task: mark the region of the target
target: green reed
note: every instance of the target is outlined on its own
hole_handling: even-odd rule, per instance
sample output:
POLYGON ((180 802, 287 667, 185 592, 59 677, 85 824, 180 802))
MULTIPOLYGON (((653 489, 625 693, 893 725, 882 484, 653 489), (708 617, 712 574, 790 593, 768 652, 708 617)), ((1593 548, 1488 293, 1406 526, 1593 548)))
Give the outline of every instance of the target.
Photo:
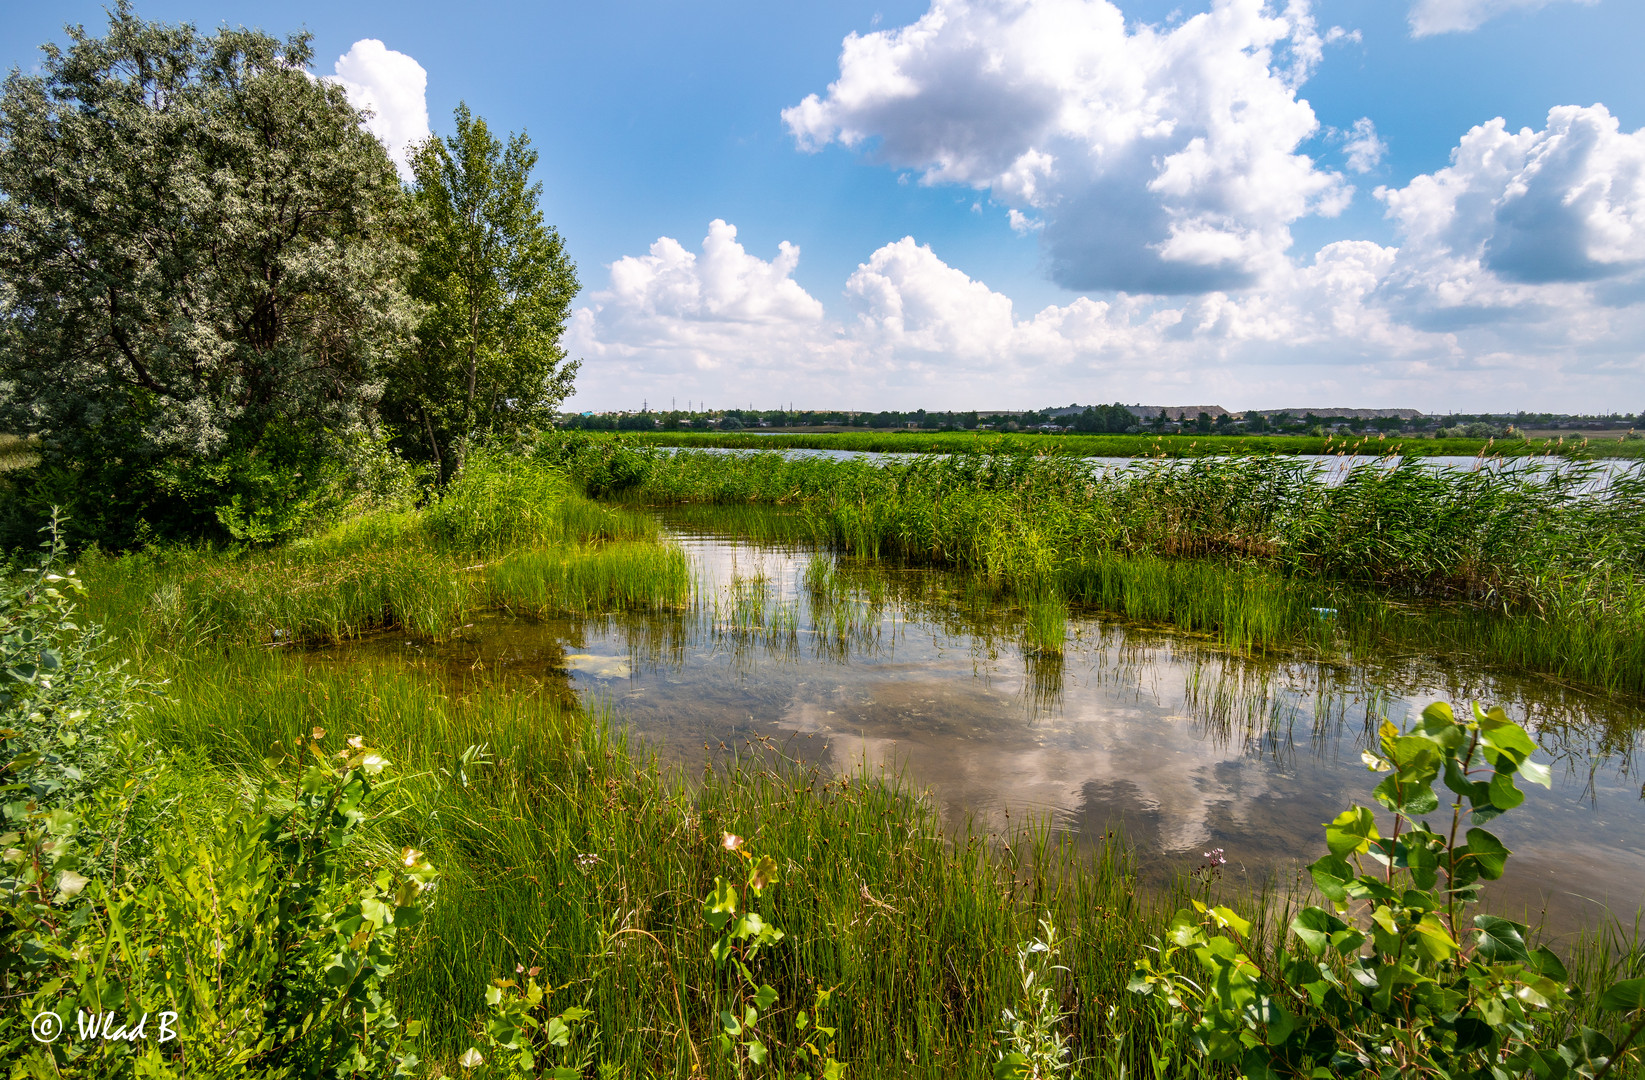
MULTIPOLYGON (((1414 456, 1474 456, 1484 453, 1510 456, 1645 457, 1645 442, 1575 436, 1528 440, 1446 439, 1343 435, 1324 436, 1099 434, 896 431, 876 432, 749 433, 745 432, 662 432, 628 433, 615 437, 650 446, 750 450, 809 449, 875 453, 1059 453, 1088 457, 1195 457, 1236 454, 1330 455, 1345 451, 1366 454, 1398 453, 1414 456)), ((590 439, 613 438, 595 433, 579 433, 590 439)))
MULTIPOLYGON (((691 777, 662 768, 603 718, 568 706, 549 688, 482 680, 458 685, 431 668, 389 662, 337 663, 322 656, 243 649, 167 658, 168 692, 147 721, 149 735, 203 769, 189 812, 202 813, 278 771, 269 748, 303 740, 318 726, 335 736, 362 733, 394 763, 399 808, 374 857, 390 861, 405 844, 426 852, 442 874, 431 913, 401 962, 400 1013, 428 1021, 421 1053, 449 1071, 484 1011, 484 986, 523 967, 540 967, 564 1004, 583 1003, 599 1028, 595 1059, 632 1076, 726 1075, 709 1052, 714 976, 700 899, 733 859, 718 843, 727 831, 776 858, 784 876, 771 915, 789 934, 761 972, 786 1002, 808 1002, 815 986, 836 987, 841 1057, 861 1076, 989 1077, 1000 1010, 1018 1003, 1013 950, 1046 914, 1068 933, 1062 994, 1081 1005, 1067 1025, 1083 1075, 1101 1067, 1135 1076, 1211 1076, 1191 1048, 1169 1037, 1153 1005, 1124 991, 1131 964, 1165 927, 1165 912, 1183 901, 1186 880, 1159 892, 1140 890, 1122 838, 1110 836, 1080 847, 1034 823, 993 838, 943 821, 892 772, 830 777, 790 760, 779 746, 753 742, 691 777)), ((1260 896, 1244 905, 1264 912, 1275 905, 1260 896)))
POLYGON ((1058 594, 1068 602, 1095 605, 1136 619, 1208 634, 1230 646, 1248 649, 1413 646, 1464 651, 1505 667, 1544 672, 1610 690, 1645 691, 1645 469, 1630 467, 1605 477, 1592 466, 1428 468, 1411 459, 1363 464, 1333 485, 1308 463, 1277 457, 1154 460, 1103 472, 1067 456, 916 456, 891 464, 681 451, 646 455, 638 480, 619 495, 625 503, 727 507, 726 528, 756 522, 755 505, 784 507, 780 525, 760 525, 861 557, 896 557, 964 569, 1006 594, 1058 594))
POLYGON ((532 615, 685 606, 691 595, 690 567, 681 551, 659 544, 656 523, 647 515, 588 502, 555 469, 498 457, 475 463, 442 497, 421 511, 378 511, 340 523, 315 537, 273 549, 160 549, 114 558, 91 554, 83 567, 95 616, 128 642, 159 648, 228 640, 279 646, 334 642, 385 629, 400 629, 432 639, 448 635, 481 609, 500 608, 532 615))

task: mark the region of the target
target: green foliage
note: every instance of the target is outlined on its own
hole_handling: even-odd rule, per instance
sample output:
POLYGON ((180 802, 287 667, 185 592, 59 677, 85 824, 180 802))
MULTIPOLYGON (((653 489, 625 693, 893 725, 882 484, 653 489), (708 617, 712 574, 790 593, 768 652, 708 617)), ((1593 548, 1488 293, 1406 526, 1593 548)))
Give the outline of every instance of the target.
POLYGON ((779 880, 777 863, 768 855, 753 857, 736 834, 724 833, 720 847, 735 854, 744 864, 743 885, 739 886, 721 876, 715 877, 714 889, 703 901, 703 921, 717 935, 708 952, 719 975, 712 1008, 719 1028, 713 1040, 720 1059, 729 1064, 738 1078, 753 1072, 786 1077, 790 1066, 822 1080, 839 1080, 845 1069, 832 1055, 836 1029, 823 1025, 823 1011, 833 992, 819 989, 810 1014, 802 1009, 795 1015, 793 1043, 775 1038, 761 1023, 777 1011, 780 993, 753 973, 758 955, 781 942, 787 934, 750 905, 779 880))
POLYGON ((0 778, 0 992, 10 1004, 0 1016, 0 1052, 29 1075, 117 1077, 191 1075, 337 1076, 371 1074, 416 1063, 400 1046, 415 1030, 398 1022, 383 990, 394 969, 397 932, 418 922, 434 872, 420 853, 407 848, 397 862, 359 878, 352 853, 382 797, 385 759, 356 736, 334 757, 322 752, 320 728, 292 749, 299 772, 287 785, 269 784, 249 807, 236 801, 201 825, 185 809, 151 796, 168 769, 132 732, 135 684, 105 659, 98 631, 78 625, 73 597, 83 590, 73 572, 59 573, 60 539, 54 527, 43 563, 0 596, 0 778), (65 1019, 65 1037, 43 1044, 30 1034, 30 1020, 47 1011, 65 1019), (111 1038, 110 1024, 146 1031, 143 1038, 111 1038))
POLYGON ((1060 1003, 1058 990, 1054 984, 1056 973, 1069 970, 1059 963, 1063 941, 1055 925, 1048 917, 1040 921, 1040 935, 1017 947, 1017 963, 1022 997, 1017 1008, 1002 1011, 1002 1020, 1006 1026, 999 1033, 1004 1040, 994 1070, 995 1080, 1047 1080, 1071 1069, 1070 1048, 1061 1027, 1067 1017, 1060 1003))
POLYGON ((446 139, 430 138, 412 153, 418 215, 418 261, 408 283, 412 296, 425 306, 414 347, 404 352, 389 370, 383 405, 385 416, 398 427, 406 451, 434 464, 442 483, 460 472, 477 440, 508 437, 545 422, 570 391, 579 362, 568 359, 559 341, 579 284, 558 232, 544 223, 538 205, 542 186, 529 181, 538 156, 523 133, 510 136, 506 148, 490 132, 486 123, 460 104, 455 113, 455 133, 446 139))
POLYGON ((15 513, 40 520, 59 502, 74 515, 76 537, 121 547, 156 537, 279 538, 307 525, 351 439, 369 417, 379 365, 410 333, 410 309, 397 279, 409 252, 399 240, 404 199, 391 161, 337 86, 306 74, 313 53, 306 34, 282 42, 260 32, 224 27, 207 36, 190 27, 144 22, 121 0, 101 39, 71 26, 66 50, 49 44, 38 72, 9 75, 0 104, 0 372, 7 385, 0 426, 37 439, 41 462, 11 479, 15 513))
POLYGON ((517 974, 524 974, 527 980, 523 986, 511 978, 496 979, 486 990, 486 1001, 491 1011, 480 1031, 485 1050, 473 1045, 457 1059, 465 1074, 483 1080, 499 1077, 546 1077, 555 1080, 578 1080, 593 1059, 589 1055, 575 1056, 570 1047, 577 1030, 592 1014, 587 1008, 571 1006, 554 1015, 547 1015, 553 989, 541 987, 535 980, 540 968, 522 969, 517 965, 517 974), (549 1059, 558 1057, 562 1064, 548 1064, 549 1059))
MULTIPOLYGON (((1315 885, 1331 907, 1305 906, 1289 925, 1297 948, 1268 953, 1253 935, 1251 923, 1229 908, 1200 902, 1177 912, 1153 959, 1138 960, 1131 990, 1163 998, 1201 1053, 1252 1080, 1356 1075, 1491 1080, 1508 1076, 1601 1077, 1612 1071, 1645 1019, 1618 1044, 1587 1026, 1555 1045, 1537 1015, 1570 1002, 1573 990, 1564 963, 1545 946, 1532 949, 1527 926, 1482 913, 1465 920, 1465 907, 1478 902, 1482 882, 1502 877, 1509 849, 1479 826, 1523 803, 1518 778, 1549 786, 1549 769, 1529 759, 1537 748, 1526 732, 1496 707, 1459 720, 1447 704, 1435 703, 1408 732, 1384 721, 1378 753, 1364 752, 1369 769, 1389 773, 1373 793, 1393 821, 1384 835, 1372 810, 1354 805, 1325 826, 1328 853, 1309 867, 1315 885), (1433 785, 1440 780, 1454 796, 1448 830, 1436 832, 1422 817, 1441 806, 1433 785), (1459 838, 1465 809, 1474 825, 1459 838)), ((1601 1009, 1628 1012, 1645 1008, 1645 980, 1618 983, 1600 995, 1601 1009)))
POLYGON ((801 509, 808 539, 864 557, 890 555, 965 569, 1028 609, 1046 647, 1056 642, 1054 611, 1034 602, 1052 596, 1214 636, 1235 649, 1368 647, 1445 642, 1450 649, 1478 650, 1490 662, 1551 673, 1612 689, 1645 690, 1645 471, 1633 466, 1601 474, 1594 465, 1562 461, 1505 468, 1430 468, 1415 460, 1365 462, 1335 484, 1311 462, 1290 457, 1150 459, 1123 469, 1097 470, 1081 459, 1051 454, 912 456, 894 461, 791 459, 775 453, 647 453, 617 440, 578 433, 544 440, 542 450, 588 488, 624 453, 641 475, 614 496, 626 502, 731 506, 760 503, 801 509), (1323 629, 1315 608, 1337 609, 1339 617, 1323 629))

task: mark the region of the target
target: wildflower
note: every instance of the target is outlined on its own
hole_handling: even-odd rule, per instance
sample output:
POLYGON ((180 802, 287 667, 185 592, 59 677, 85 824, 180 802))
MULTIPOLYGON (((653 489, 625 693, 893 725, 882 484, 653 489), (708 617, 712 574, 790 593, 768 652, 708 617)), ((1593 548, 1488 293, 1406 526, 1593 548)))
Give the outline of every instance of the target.
POLYGON ((575 861, 578 869, 587 874, 587 872, 602 861, 599 855, 592 853, 586 853, 577 855, 575 861))
POLYGON ((1224 848, 1218 848, 1204 853, 1204 857, 1210 867, 1219 867, 1225 865, 1227 861, 1224 856, 1224 848))
POLYGON ((312 736, 315 741, 322 740, 325 736, 326 732, 323 727, 315 726, 312 730, 312 736))
POLYGON ((725 850, 734 852, 740 849, 743 843, 743 839, 735 834, 725 832, 722 836, 721 845, 725 850))

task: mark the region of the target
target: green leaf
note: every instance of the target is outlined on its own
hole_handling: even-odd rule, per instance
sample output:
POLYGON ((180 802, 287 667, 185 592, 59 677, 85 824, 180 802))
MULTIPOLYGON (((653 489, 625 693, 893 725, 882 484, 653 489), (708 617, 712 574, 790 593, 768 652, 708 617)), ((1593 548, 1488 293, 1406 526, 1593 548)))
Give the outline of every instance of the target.
POLYGON ((1515 786, 1512 771, 1499 771, 1494 774, 1489 783, 1490 802, 1498 809, 1504 811, 1515 809, 1524 801, 1524 794, 1515 786))
POLYGON ((1413 938, 1413 944, 1434 963, 1442 963, 1456 956, 1460 948, 1459 944, 1451 937, 1436 914, 1429 912, 1414 927, 1416 933, 1413 938))
POLYGON ((1239 938, 1247 938, 1252 924, 1227 907, 1221 906, 1211 909, 1210 914, 1220 927, 1232 929, 1239 938))
POLYGON ((1024 1055, 1018 1052, 1010 1052, 994 1065, 993 1075, 996 1080, 1024 1080, 1031 1075, 1028 1060, 1024 1055))
POLYGON ((1546 789, 1551 789, 1551 771, 1549 767, 1541 763, 1525 760, 1519 765, 1518 774, 1527 781, 1538 784, 1546 789))
POLYGON ((1497 880, 1502 876, 1510 850, 1505 847, 1498 838, 1482 829, 1470 828, 1465 833, 1467 843, 1463 851, 1477 865, 1480 876, 1490 880, 1497 880))
POLYGON ((1316 957, 1322 954, 1329 943, 1330 935, 1346 928, 1346 924, 1342 920, 1320 908, 1311 906, 1303 909, 1291 922, 1290 929, 1302 942, 1307 951, 1316 957))
POLYGON ((768 985, 761 985, 758 990, 754 999, 756 1007, 762 1011, 768 1010, 778 1000, 778 992, 768 985))
POLYGON ((756 1065, 763 1064, 766 1059, 767 1053, 766 1047, 761 1043, 757 1041, 752 1041, 749 1045, 747 1053, 750 1061, 756 1065))
POLYGON ((1546 946, 1541 946, 1532 954, 1530 968, 1539 975, 1561 983, 1569 982, 1569 974, 1560 959, 1546 946))
POLYGON ((1477 952, 1491 962, 1516 962, 1529 965, 1532 961, 1524 939, 1526 928, 1521 924, 1489 915, 1479 915, 1474 918, 1477 952))
POLYGON ((1445 725, 1453 725, 1457 723, 1451 706, 1445 702, 1434 702, 1424 709, 1421 716, 1426 725, 1430 725, 1436 728, 1445 725))
POLYGON ((569 1025, 560 1017, 556 1016, 549 1019, 546 1029, 545 1036, 547 1043, 552 1046, 561 1047, 568 1045, 571 1033, 569 1025))
POLYGON ((1372 811, 1362 807, 1353 807, 1344 811, 1326 825, 1327 845, 1332 855, 1340 859, 1350 854, 1367 850, 1371 840, 1380 838, 1372 811))
POLYGON ((1645 1008, 1645 977, 1618 982, 1603 992, 1598 1000, 1600 1008, 1610 1011, 1632 1011, 1645 1008))
POLYGON ((1353 869, 1346 861, 1334 855, 1323 857, 1310 865, 1309 870, 1316 885, 1327 898, 1339 903, 1347 902, 1346 886, 1355 877, 1353 869))

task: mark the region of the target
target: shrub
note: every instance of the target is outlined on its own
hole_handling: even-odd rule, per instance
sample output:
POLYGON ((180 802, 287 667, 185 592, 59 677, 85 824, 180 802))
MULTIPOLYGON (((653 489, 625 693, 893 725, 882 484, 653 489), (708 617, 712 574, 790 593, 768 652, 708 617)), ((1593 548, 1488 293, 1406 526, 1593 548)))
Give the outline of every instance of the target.
MULTIPOLYGON (((1375 788, 1375 799, 1393 816, 1391 832, 1381 833, 1372 809, 1352 806, 1326 825, 1327 854, 1309 867, 1315 884, 1331 907, 1305 906, 1289 925, 1297 948, 1267 956, 1252 933, 1252 923, 1228 908, 1201 903, 1177 912, 1154 960, 1138 960, 1131 990, 1162 998, 1203 1056, 1238 1068, 1250 1080, 1354 1075, 1492 1080, 1533 1074, 1540 1078, 1607 1076, 1645 1025, 1645 1012, 1619 1042, 1586 1026, 1556 1045, 1548 1035, 1550 1011, 1573 1000, 1565 967, 1547 946, 1531 949, 1527 926, 1482 913, 1464 922, 1464 908, 1478 902, 1482 881, 1501 878, 1509 852, 1498 838, 1478 826, 1523 803, 1516 777, 1549 786, 1549 769, 1529 759, 1537 747, 1498 707, 1459 720, 1448 705, 1435 703, 1409 732, 1383 722, 1379 753, 1363 753, 1369 768, 1390 774, 1375 788), (1439 809, 1436 779, 1455 795, 1448 829, 1436 832, 1422 817, 1439 809), (1473 822, 1458 843, 1465 805, 1473 822)), ((1598 1002, 1603 1010, 1630 1011, 1645 1009, 1645 979, 1633 979, 1608 988, 1598 1002)))

